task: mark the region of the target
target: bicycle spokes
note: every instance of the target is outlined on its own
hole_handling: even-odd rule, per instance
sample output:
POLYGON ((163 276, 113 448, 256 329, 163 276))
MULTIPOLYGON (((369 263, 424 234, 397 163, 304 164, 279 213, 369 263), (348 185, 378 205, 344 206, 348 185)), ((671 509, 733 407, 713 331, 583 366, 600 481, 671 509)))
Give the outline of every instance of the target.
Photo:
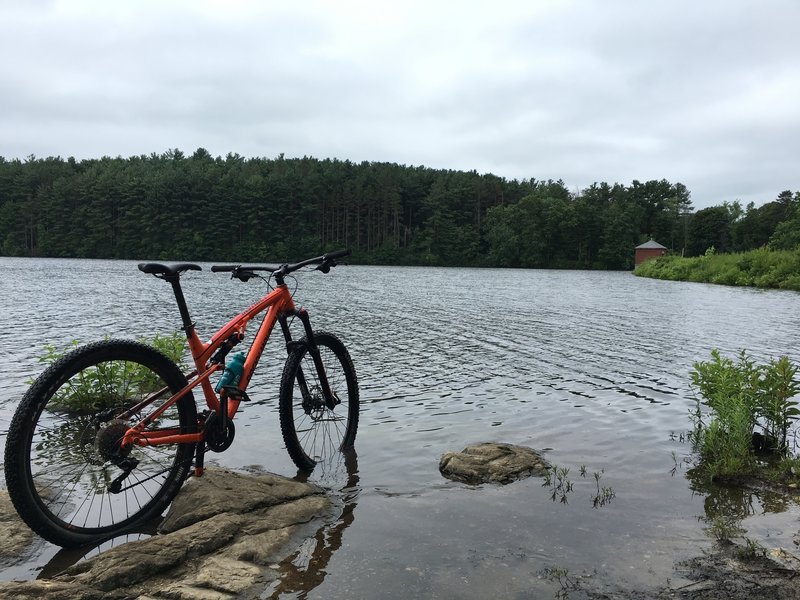
MULTIPOLYGON (((145 447, 122 443, 125 434, 146 416, 141 410, 150 403, 154 392, 169 388, 157 369, 143 361, 121 360, 110 356, 82 366, 77 364, 62 375, 49 396, 44 398, 31 438, 29 462, 31 482, 39 503, 53 518, 69 527, 96 530, 114 526, 140 512, 153 502, 186 459, 176 445, 145 447)), ((177 404, 166 409, 152 425, 151 429, 163 428, 180 430, 181 422, 177 404)))
POLYGON ((329 334, 316 334, 316 339, 320 361, 313 360, 310 349, 306 346, 300 346, 289 356, 282 380, 281 389, 281 425, 288 451, 300 469, 310 469, 319 462, 324 462, 352 445, 357 425, 358 398, 355 374, 348 354, 337 338, 329 334), (323 365, 325 377, 330 388, 330 402, 326 402, 323 386, 323 381, 317 368, 319 362, 323 365))

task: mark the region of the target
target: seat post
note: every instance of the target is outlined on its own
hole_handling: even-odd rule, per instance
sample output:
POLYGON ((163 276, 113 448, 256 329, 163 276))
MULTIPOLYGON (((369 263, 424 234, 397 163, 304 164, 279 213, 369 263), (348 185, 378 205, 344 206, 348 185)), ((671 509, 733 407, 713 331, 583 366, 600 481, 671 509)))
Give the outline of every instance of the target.
POLYGON ((188 338, 194 326, 194 324, 191 319, 182 289, 180 283, 180 275, 178 274, 165 276, 164 279, 170 283, 172 287, 180 313, 183 325, 182 329, 184 330, 188 338))

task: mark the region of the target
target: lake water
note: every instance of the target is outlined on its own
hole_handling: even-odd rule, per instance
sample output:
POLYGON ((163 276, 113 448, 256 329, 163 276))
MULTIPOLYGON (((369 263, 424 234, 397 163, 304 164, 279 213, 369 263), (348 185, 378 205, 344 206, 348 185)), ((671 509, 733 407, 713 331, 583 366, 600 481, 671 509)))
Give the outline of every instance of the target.
MULTIPOLYGON (((271 592, 286 597, 372 597, 378 584, 382 597, 550 597, 559 586, 542 575, 546 568, 566 569, 604 586, 654 586, 673 576, 673 563, 708 548, 707 520, 719 510, 740 516, 749 536, 769 547, 791 545, 800 512, 795 504, 783 505, 755 495, 698 489, 686 476, 690 447, 680 439, 695 401, 688 381, 693 362, 708 359, 712 347, 731 355, 745 348, 757 360, 785 355, 800 363, 800 294, 643 279, 621 272, 596 272, 341 266, 328 274, 300 272, 296 300, 310 311, 315 328, 338 333, 349 347, 360 379, 362 413, 350 478, 311 476, 336 490, 342 516, 306 543, 291 564, 283 565, 287 580, 271 592), (544 449, 549 461, 568 468, 573 490, 563 503, 535 477, 506 486, 468 486, 444 480, 437 470, 441 454, 481 441, 501 441, 544 449), (594 507, 595 474, 615 495, 608 504, 594 507)), ((110 336, 127 338, 174 331, 180 324, 168 284, 138 272, 134 261, 0 259, 0 443, 28 379, 42 370, 36 359, 45 343, 60 345, 110 336)), ((250 386, 252 401, 237 417, 237 438, 229 451, 208 457, 230 468, 257 467, 288 476, 297 474, 282 445, 277 413, 278 378, 285 354, 281 344, 273 339, 250 386)), ((202 338, 261 295, 263 284, 233 281, 205 269, 183 277, 184 292, 202 338)), ((57 548, 40 541, 22 563, 4 567, 2 577, 34 578, 57 555, 57 548)))

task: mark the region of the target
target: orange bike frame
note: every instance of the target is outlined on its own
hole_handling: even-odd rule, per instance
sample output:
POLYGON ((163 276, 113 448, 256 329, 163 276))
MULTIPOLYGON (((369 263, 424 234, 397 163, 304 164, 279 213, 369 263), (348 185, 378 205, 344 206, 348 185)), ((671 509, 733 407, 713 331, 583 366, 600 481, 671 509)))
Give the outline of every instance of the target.
MULTIPOLYGON (((247 309, 232 319, 212 336, 209 342, 203 342, 193 327, 187 330, 188 343, 196 369, 190 376, 188 384, 151 413, 128 430, 122 440, 123 448, 130 445, 149 446, 183 443, 198 443, 204 441, 205 431, 194 433, 181 433, 180 427, 150 430, 145 429, 154 422, 168 409, 199 385, 209 409, 219 414, 222 405, 221 398, 211 385, 210 378, 213 373, 223 369, 225 365, 211 363, 211 356, 234 334, 238 334, 242 339, 249 322, 262 312, 266 312, 248 352, 238 386, 241 391, 245 391, 272 331, 280 315, 295 312, 295 304, 286 284, 281 284, 247 309)), ((167 387, 150 396, 128 411, 127 415, 137 412, 169 392, 167 387)), ((227 397, 227 418, 232 420, 238 409, 241 400, 227 397)))

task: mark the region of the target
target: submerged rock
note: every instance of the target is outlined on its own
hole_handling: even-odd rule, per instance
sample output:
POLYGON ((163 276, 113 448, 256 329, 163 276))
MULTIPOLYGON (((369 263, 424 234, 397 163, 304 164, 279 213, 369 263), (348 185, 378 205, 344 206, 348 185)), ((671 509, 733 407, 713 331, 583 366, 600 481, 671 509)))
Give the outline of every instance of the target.
POLYGON ((443 476, 449 479, 470 484, 491 483, 506 484, 522 478, 534 475, 544 475, 551 465, 536 451, 527 447, 501 443, 488 442, 469 446, 460 452, 448 452, 440 458, 439 469, 443 476))
POLYGON ((160 529, 163 534, 117 546, 73 567, 50 579, 0 584, 0 598, 231 598, 256 595, 279 576, 271 566, 293 552, 303 539, 318 528, 314 518, 327 514, 331 503, 320 488, 271 474, 245 475, 221 469, 208 469, 202 478, 189 480, 180 491, 160 529))

